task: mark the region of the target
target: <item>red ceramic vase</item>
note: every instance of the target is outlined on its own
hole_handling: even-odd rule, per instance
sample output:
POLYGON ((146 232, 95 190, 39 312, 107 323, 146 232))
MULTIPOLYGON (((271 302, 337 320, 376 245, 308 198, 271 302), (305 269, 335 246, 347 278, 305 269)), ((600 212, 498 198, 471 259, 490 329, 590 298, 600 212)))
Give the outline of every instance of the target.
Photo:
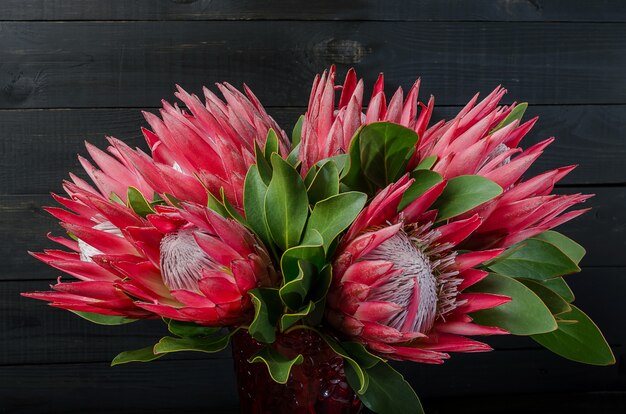
POLYGON ((293 366, 287 384, 279 384, 273 381, 269 375, 264 363, 251 364, 246 361, 261 348, 261 344, 249 336, 246 331, 239 331, 232 337, 232 348, 237 379, 241 414, 358 414, 361 410, 361 403, 352 388, 348 385, 343 366, 343 359, 335 354, 321 338, 313 331, 301 329, 279 336, 274 344, 275 348, 282 354, 293 359, 299 354, 303 354, 304 360, 301 364, 293 366))

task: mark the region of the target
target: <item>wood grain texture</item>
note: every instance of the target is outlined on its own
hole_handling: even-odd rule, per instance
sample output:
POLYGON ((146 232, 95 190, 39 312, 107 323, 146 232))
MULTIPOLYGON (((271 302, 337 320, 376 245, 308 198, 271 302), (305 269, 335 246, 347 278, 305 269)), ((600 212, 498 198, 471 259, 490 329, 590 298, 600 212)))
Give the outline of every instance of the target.
MULTIPOLYGON (((110 326, 94 325, 64 310, 47 308, 47 303, 19 296, 20 292, 50 289, 45 281, 15 281, 0 283, 0 312, 3 316, 0 322, 0 365, 100 362, 108 362, 121 351, 141 348, 155 343, 162 337, 168 334, 163 323, 157 320, 141 321, 121 326, 110 326)), ((568 280, 577 296, 576 304, 589 314, 602 329, 608 341, 618 350, 626 345, 626 332, 622 329, 621 316, 621 295, 626 289, 626 280, 623 276, 623 268, 586 268, 579 274, 569 276, 568 280)), ((495 336, 483 339, 497 350, 519 350, 541 348, 529 338, 509 336, 495 336)), ((187 352, 176 355, 178 360, 224 358, 230 356, 229 352, 207 355, 199 353, 187 352)))
POLYGON ((450 0, 347 0, 341 1, 325 0, 310 2, 291 0, 276 0, 260 2, 253 0, 234 1, 223 0, 8 0, 4 0, 0 5, 0 20, 7 20, 283 20, 373 20, 396 21, 465 21, 469 20, 486 21, 626 21, 626 11, 619 0, 586 1, 572 0, 475 0, 465 2, 450 0))
POLYGON ((537 104, 617 104, 626 102, 626 79, 623 75, 626 59, 626 24, 554 23, 441 23, 327 22, 253 22, 78 22, 60 23, 38 22, 10 22, 2 24, 0 34, 0 108, 148 107, 169 95, 175 82, 191 90, 199 90, 202 84, 225 80, 237 85, 247 82, 267 106, 304 106, 314 74, 336 62, 341 72, 354 65, 371 85, 378 72, 384 71, 389 85, 410 86, 418 75, 422 77, 425 93, 433 93, 442 105, 464 104, 477 90, 488 91, 498 84, 506 84, 514 98, 537 104))
MULTIPOLYGON (((84 140, 104 148, 108 145, 103 136, 111 135, 122 139, 130 145, 144 147, 140 131, 140 126, 147 126, 139 109, 78 109, 69 110, 0 110, 0 147, 3 151, 4 160, 0 165, 0 194, 37 194, 60 190, 60 184, 70 171, 87 178, 77 160, 76 153, 85 154, 84 140)), ((527 147, 550 136, 557 136, 556 140, 530 170, 529 175, 566 165, 579 164, 578 168, 563 180, 562 184, 577 185, 626 184, 626 169, 623 164, 626 154, 626 141, 622 132, 626 129, 626 105, 604 106, 540 106, 530 106, 526 119, 537 115, 541 117, 535 128, 523 142, 523 146, 527 147)), ((290 131, 293 124, 305 108, 268 108, 269 111, 286 131, 290 131)), ((451 118, 459 111, 460 107, 445 107, 435 110, 434 120, 451 118)))

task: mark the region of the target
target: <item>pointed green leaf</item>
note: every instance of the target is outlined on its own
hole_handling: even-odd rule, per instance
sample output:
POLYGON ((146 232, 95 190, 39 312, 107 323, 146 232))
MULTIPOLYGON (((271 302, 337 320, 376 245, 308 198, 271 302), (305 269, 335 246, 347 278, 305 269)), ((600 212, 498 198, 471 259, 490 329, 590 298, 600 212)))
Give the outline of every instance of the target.
POLYGON ((292 166, 295 168, 300 164, 299 154, 300 148, 300 144, 294 146, 288 156, 286 161, 292 166))
POLYGON ((558 248, 571 259, 574 263, 578 265, 586 253, 585 249, 580 245, 571 239, 555 231, 547 231, 532 238, 545 241, 552 244, 558 248))
POLYGON ((298 265, 299 271, 296 277, 294 278, 290 275, 284 275, 285 280, 285 284, 278 290, 282 301, 289 309, 299 309, 304 303, 312 283, 312 281, 316 274, 316 270, 313 264, 307 261, 302 260, 298 260, 298 265))
POLYGON ((423 170, 429 170, 433 167, 436 162, 438 158, 436 155, 434 155, 428 157, 424 159, 415 167, 414 171, 423 170))
POLYGON ((363 369, 367 369, 371 368, 375 365, 380 362, 387 362, 380 357, 371 353, 365 348, 363 344, 356 342, 345 341, 340 343, 340 345, 363 369))
POLYGON ((484 177, 475 175, 465 175, 452 178, 448 182, 445 189, 439 198, 435 202, 432 208, 438 210, 437 220, 440 221, 454 217, 466 212, 496 197, 502 193, 502 188, 494 182, 484 177))
POLYGON ((349 227, 363 208, 368 197, 363 193, 357 192, 349 192, 339 194, 319 202, 314 207, 308 222, 304 240, 309 240, 310 236, 312 230, 316 230, 322 237, 325 250, 339 234, 349 227))
POLYGON ((300 354, 292 359, 286 357, 270 346, 266 346, 251 357, 247 362, 254 363, 263 362, 268 368, 271 378, 276 382, 280 384, 285 384, 288 380, 291 368, 295 365, 300 365, 303 361, 303 356, 300 354))
POLYGON ((171 333, 180 337, 208 337, 216 334, 221 328, 209 327, 198 325, 192 322, 188 322, 178 321, 172 319, 168 321, 168 329, 171 333))
POLYGON ((163 194, 168 203, 175 207, 179 208, 181 203, 181 200, 180 200, 173 195, 171 194, 165 193, 163 194))
POLYGON ((575 298, 574 294, 562 277, 557 277, 559 278, 555 278, 542 281, 541 282, 543 285, 549 288, 561 296, 565 300, 569 303, 573 302, 575 298))
POLYGON ((281 316, 280 323, 280 330, 283 332, 295 324, 295 323, 309 315, 315 308, 315 302, 309 301, 308 305, 293 313, 286 313, 281 316))
POLYGON ((534 340, 546 348, 565 358, 575 361, 595 365, 610 365, 615 363, 615 358, 611 349, 599 329, 595 324, 586 314, 576 307, 571 305, 572 310, 560 316, 564 319, 577 321, 577 323, 559 323, 559 329, 553 332, 531 336, 534 340))
POLYGON ((567 301, 555 292, 538 281, 534 281, 529 279, 519 279, 519 281, 534 292, 545 304, 553 315, 558 315, 570 311, 571 308, 567 301))
POLYGON ((256 164, 260 175, 265 184, 269 185, 272 175, 272 169, 270 165, 269 159, 266 159, 264 154, 257 141, 254 142, 256 164))
POLYGON ((298 261, 303 260, 313 264, 320 270, 325 264, 325 254, 322 246, 323 240, 321 236, 317 231, 313 230, 305 244, 293 247, 285 251, 282 256, 280 261, 280 265, 284 278, 290 280, 298 275, 299 272, 298 261))
POLYGON ((268 246, 271 240, 265 214, 265 198, 267 191, 267 187, 261 177, 257 166, 253 164, 248 171, 244 183, 244 209, 247 222, 253 232, 257 234, 261 240, 268 246))
POLYGON ((293 128, 292 133, 292 147, 294 147, 300 144, 302 131, 302 127, 304 120, 304 115, 301 115, 298 119, 293 128))
POLYGON ((322 334, 318 332, 328 345, 335 353, 344 358, 344 367, 346 374, 350 371, 352 375, 348 377, 349 384, 360 396, 367 390, 369 382, 369 378, 366 372, 359 364, 335 339, 328 335, 322 334))
POLYGON ((120 325, 134 322, 139 319, 133 319, 123 316, 119 316, 105 315, 94 313, 78 311, 69 311, 73 313, 84 319, 96 324, 105 325, 120 325))
POLYGON ((127 192, 128 206, 138 215, 145 218, 149 214, 153 214, 154 211, 150 203, 145 199, 143 195, 140 191, 133 187, 129 187, 127 192))
POLYGON ((274 241, 283 251, 298 244, 308 216, 308 199, 305 186, 298 172, 278 155, 274 153, 271 158, 273 170, 273 175, 266 194, 265 203, 266 218, 271 236, 274 241))
POLYGON ((214 211, 220 215, 225 218, 230 218, 231 216, 230 215, 224 206, 212 193, 208 193, 208 203, 207 207, 214 211))
POLYGON ((121 352, 112 360, 111 365, 112 366, 133 362, 149 362, 157 359, 163 356, 165 354, 154 354, 152 345, 147 347, 135 350, 121 352))
POLYGON ((500 274, 512 277, 539 280, 544 280, 573 273, 579 272, 580 268, 564 253, 557 247, 552 244, 542 240, 536 239, 529 239, 510 247, 514 252, 501 260, 497 259, 489 265, 490 269, 500 274))
POLYGON ((116 194, 112 192, 109 196, 109 200, 116 203, 126 206, 126 203, 116 194))
POLYGON ((320 201, 335 195, 339 194, 339 172, 335 163, 331 161, 326 163, 318 169, 315 175, 307 189, 308 196, 310 204, 315 204, 320 201))
POLYGON ((164 337, 154 346, 153 350, 155 354, 163 354, 175 352, 190 351, 194 351, 208 353, 213 353, 220 352, 228 346, 231 336, 237 331, 235 330, 223 335, 210 338, 199 338, 187 337, 183 338, 169 337, 164 337))
POLYGON ((257 288, 247 291, 251 298, 254 306, 255 312, 254 318, 248 329, 249 334, 255 339, 261 342, 270 343, 274 342, 276 335, 275 329, 282 311, 282 304, 278 289, 272 288, 257 288))
MULTIPOLYGON (((366 369, 367 374, 369 377, 369 384, 365 392, 359 393, 359 397, 363 404, 375 413, 382 414, 395 414, 399 413, 408 414, 423 414, 424 410, 415 392, 401 374, 395 371, 388 363, 380 362, 370 368, 366 369)), ((346 375, 351 386, 358 385, 358 377, 350 364, 345 366, 346 375)))
POLYGON ((516 105, 509 115, 503 120, 494 128, 490 132, 491 135, 498 130, 502 128, 515 121, 520 120, 520 122, 528 106, 528 103, 521 103, 516 105))
POLYGON ((466 290, 466 292, 487 293, 511 297, 512 301, 496 307, 475 312, 470 315, 476 323, 480 325, 500 327, 515 335, 529 335, 548 332, 557 329, 557 324, 549 309, 537 295, 522 283, 506 276, 491 273, 484 279, 466 290))
POLYGON ((439 174, 433 171, 427 170, 418 170, 411 173, 410 176, 415 180, 404 194, 398 208, 398 212, 402 210, 429 189, 443 180, 443 177, 439 174))
POLYGON ((271 160, 271 155, 274 153, 278 153, 280 156, 279 144, 279 140, 278 136, 274 130, 271 128, 269 128, 264 149, 264 155, 266 160, 269 161, 271 160))
POLYGON ((226 197, 225 192, 223 186, 220 190, 220 194, 222 199, 222 204, 229 216, 228 218, 231 218, 247 227, 247 221, 237 210, 230 202, 226 197))

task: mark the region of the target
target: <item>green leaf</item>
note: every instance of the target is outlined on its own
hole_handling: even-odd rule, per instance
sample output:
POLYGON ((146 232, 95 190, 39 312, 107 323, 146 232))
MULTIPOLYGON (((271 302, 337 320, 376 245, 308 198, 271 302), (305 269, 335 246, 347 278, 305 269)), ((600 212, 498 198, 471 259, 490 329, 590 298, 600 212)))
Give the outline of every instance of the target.
POLYGON ((245 226, 248 226, 246 219, 242 216, 226 197, 225 194, 224 187, 220 188, 220 193, 222 200, 222 204, 229 216, 226 218, 231 218, 237 221, 245 226))
POLYGON ((280 323, 280 328, 281 332, 283 332, 292 326, 297 322, 307 316, 315 309, 315 305, 313 301, 309 301, 308 305, 293 313, 286 313, 281 316, 280 323))
POLYGON ((207 207, 214 211, 220 215, 225 218, 230 218, 231 216, 230 215, 224 206, 213 194, 209 192, 208 195, 208 202, 207 207))
POLYGON ((298 172, 277 154, 273 154, 271 159, 273 170, 272 178, 267 190, 265 201, 266 218, 271 236, 278 247, 285 250, 298 244, 307 219, 309 205, 305 186, 298 172))
POLYGON ((449 180, 442 194, 434 203, 432 208, 438 210, 437 220, 440 221, 454 217, 466 212, 496 197, 502 193, 502 188, 494 182, 484 177, 475 175, 466 175, 453 178, 449 180))
POLYGON ((298 275, 299 271, 298 262, 302 260, 312 263, 320 270, 325 264, 325 255, 322 245, 323 241, 322 237, 317 231, 313 230, 305 244, 293 247, 285 251, 282 256, 280 261, 280 265, 283 275, 286 280, 290 280, 298 275))
POLYGON ((133 362, 149 362, 157 359, 163 356, 165 354, 154 354, 152 345, 147 347, 135 350, 121 352, 112 360, 111 365, 112 366, 133 362))
POLYGON ((489 133, 492 134, 500 129, 517 120, 521 120, 528 106, 528 103, 521 103, 516 105, 509 115, 503 120, 494 128, 489 133))
POLYGON ((196 324, 192 322, 187 322, 179 321, 171 319, 167 323, 169 332, 180 337, 208 337, 216 334, 221 328, 210 327, 202 326, 196 324))
POLYGON ((293 128, 292 133, 292 147, 295 147, 300 144, 302 131, 302 127, 304 120, 304 115, 301 115, 298 119, 293 128))
POLYGON ((325 298, 331 283, 332 279, 332 265, 327 264, 318 274, 314 284, 311 289, 309 295, 311 300, 318 302, 325 298))
POLYGON ((307 225, 307 230, 304 237, 305 241, 310 239, 311 230, 316 230, 322 236, 324 247, 326 251, 334 239, 342 232, 349 227, 361 211, 367 200, 366 194, 358 192, 349 192, 336 195, 317 203, 313 209, 307 225))
POLYGON ((309 291, 313 279, 316 273, 314 265, 307 261, 302 260, 298 260, 298 265, 299 271, 296 277, 292 279, 291 275, 284 275, 285 283, 279 290, 279 292, 282 302, 291 309, 299 309, 304 303, 309 291))
POLYGON ((367 390, 369 382, 369 378, 366 372, 352 356, 333 338, 331 336, 324 334, 318 333, 335 353, 344 358, 344 368, 347 376, 349 369, 352 374, 352 381, 350 375, 348 378, 350 385, 355 391, 361 395, 367 390))
POLYGON ((559 323, 559 329, 553 332, 531 336, 534 340, 546 348, 563 357, 575 361, 595 365, 610 365, 616 362, 612 351, 599 329, 595 324, 588 316, 575 306, 571 305, 572 310, 565 314, 561 315, 564 319, 577 321, 577 323, 559 323))
POLYGON ((435 155, 427 157, 423 160, 415 167, 414 171, 423 170, 429 170, 433 167, 436 162, 438 158, 436 155, 435 155))
POLYGON ((578 265, 586 253, 585 249, 580 245, 571 239, 555 231, 547 231, 532 238, 545 241, 552 244, 558 248, 571 259, 574 263, 578 265))
POLYGON ((514 252, 501 260, 497 259, 489 265, 490 269, 496 272, 510 277, 523 278, 538 280, 544 280, 581 271, 580 268, 564 253, 558 248, 552 244, 542 240, 536 239, 529 239, 510 247, 514 252))
POLYGON ((569 303, 573 302, 575 298, 574 294, 562 277, 557 277, 559 278, 555 278, 542 281, 541 282, 543 285, 549 288, 561 296, 565 300, 569 303))
POLYGON ((113 192, 109 195, 109 200, 116 203, 126 206, 126 204, 118 195, 113 192))
POLYGON ((439 174, 433 171, 427 170, 416 170, 409 175, 415 180, 404 194, 398 207, 398 211, 402 210, 429 189, 443 180, 443 177, 439 174))
POLYGON ((300 164, 299 156, 300 144, 299 144, 295 146, 294 146, 288 156, 286 161, 292 166, 295 168, 300 164))
POLYGON ((466 290, 466 292, 474 292, 496 294, 511 297, 511 301, 497 307, 478 311, 470 315, 480 325, 500 327, 515 335, 529 335, 549 332, 557 329, 557 324, 549 309, 537 295, 522 283, 506 276, 491 273, 484 279, 466 290))
POLYGON ((183 338, 169 337, 164 337, 154 346, 153 350, 155 354, 163 354, 175 352, 190 351, 195 351, 207 353, 215 353, 221 351, 227 347, 231 336, 237 331, 235 330, 223 335, 210 338, 199 338, 187 337, 183 338))
POLYGON ((133 319, 122 316, 103 315, 101 314, 69 310, 73 313, 77 315, 82 318, 94 323, 101 325, 120 325, 134 322, 139 319, 133 319))
POLYGON ((269 128, 264 149, 264 155, 266 160, 271 161, 271 156, 274 152, 280 155, 279 140, 278 136, 274 130, 271 128, 269 128))
POLYGON ((538 281, 534 281, 529 279, 519 279, 519 281, 534 292, 544 303, 553 315, 557 315, 571 311, 571 308, 567 301, 558 294, 538 281))
POLYGON ((249 334, 255 339, 261 342, 270 343, 274 342, 276 337, 275 329, 282 311, 282 304, 278 289, 272 288, 257 288, 247 291, 251 298, 254 306, 255 312, 254 318, 248 329, 249 334))
POLYGON ((171 205, 175 207, 180 208, 181 200, 180 200, 173 195, 168 193, 165 193, 163 194, 165 198, 171 205))
MULTIPOLYGON (((363 404, 375 413, 382 414, 423 414, 424 410, 415 392, 401 374, 395 371, 388 363, 380 362, 370 368, 366 369, 369 379, 369 385, 364 393, 359 393, 359 397, 363 404)), ((345 365, 346 375, 351 386, 358 384, 358 379, 351 365, 345 365)))
POLYGON ((272 169, 270 165, 269 159, 266 159, 263 152, 259 146, 256 140, 254 144, 255 150, 255 154, 256 164, 260 175, 265 184, 269 185, 272 175, 272 169))
POLYGON ((247 362, 254 363, 263 362, 268 368, 269 374, 274 381, 280 384, 285 384, 288 380, 291 368, 295 365, 301 364, 303 361, 303 356, 299 353, 295 358, 291 359, 284 356, 272 347, 267 345, 251 357, 247 362))
POLYGON ((379 357, 369 352, 361 343, 345 341, 340 343, 341 346, 362 368, 367 369, 371 368, 380 362, 387 362, 379 357))
POLYGON ((331 161, 326 163, 318 169, 315 175, 307 189, 309 203, 314 204, 330 197, 339 194, 339 172, 335 163, 331 161))
POLYGON ((128 206, 138 215, 145 218, 149 214, 155 213, 150 203, 145 199, 143 195, 139 190, 134 187, 129 187, 127 192, 128 206))
POLYGON ((268 188, 261 177, 257 166, 253 164, 248 171, 244 183, 244 207, 247 223, 257 236, 267 245, 271 243, 271 238, 267 224, 265 213, 265 198, 268 188))

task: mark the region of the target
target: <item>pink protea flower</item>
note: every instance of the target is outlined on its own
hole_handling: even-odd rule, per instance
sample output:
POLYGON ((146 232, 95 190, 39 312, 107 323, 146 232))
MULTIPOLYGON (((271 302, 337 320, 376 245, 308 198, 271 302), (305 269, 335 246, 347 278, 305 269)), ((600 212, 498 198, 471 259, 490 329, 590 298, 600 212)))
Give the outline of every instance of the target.
POLYGON ((398 213, 397 209, 404 194, 413 182, 405 175, 401 180, 382 190, 360 214, 342 240, 333 264, 333 280, 328 296, 327 318, 334 327, 352 339, 362 342, 372 351, 387 358, 429 363, 442 363, 448 356, 447 352, 479 352, 491 350, 488 345, 465 337, 465 335, 486 335, 508 333, 500 328, 476 325, 467 313, 498 306, 509 301, 508 297, 482 293, 464 293, 465 289, 486 277, 488 273, 475 267, 498 256, 504 249, 480 250, 460 253, 454 248, 480 226, 482 219, 477 215, 433 228, 437 212, 428 209, 443 191, 447 181, 434 185, 398 213))
POLYGON ((555 184, 567 175, 575 166, 557 168, 522 182, 522 176, 555 139, 550 138, 523 150, 517 146, 536 123, 538 116, 522 124, 517 119, 499 128, 499 124, 518 107, 515 103, 508 106, 498 106, 506 91, 500 85, 479 103, 477 93, 453 120, 442 120, 429 127, 434 105, 434 97, 430 97, 427 106, 418 101, 420 82, 418 78, 404 99, 402 87, 397 89, 388 104, 384 91, 384 78, 381 73, 374 86, 367 110, 363 114, 363 80, 358 80, 354 70, 350 68, 342 86, 335 86, 335 67, 315 78, 303 124, 299 156, 302 161, 302 173, 306 173, 310 167, 321 159, 347 152, 355 132, 363 125, 381 121, 396 123, 414 130, 420 138, 414 155, 406 168, 409 172, 428 157, 437 157, 432 169, 447 179, 463 175, 481 175, 499 184, 506 191, 503 195, 482 208, 467 215, 479 213, 483 223, 463 246, 468 247, 506 247, 555 227, 584 213, 587 209, 565 212, 571 207, 588 199, 589 194, 555 195, 551 194, 555 184), (341 95, 335 109, 335 92, 341 88, 341 95))

